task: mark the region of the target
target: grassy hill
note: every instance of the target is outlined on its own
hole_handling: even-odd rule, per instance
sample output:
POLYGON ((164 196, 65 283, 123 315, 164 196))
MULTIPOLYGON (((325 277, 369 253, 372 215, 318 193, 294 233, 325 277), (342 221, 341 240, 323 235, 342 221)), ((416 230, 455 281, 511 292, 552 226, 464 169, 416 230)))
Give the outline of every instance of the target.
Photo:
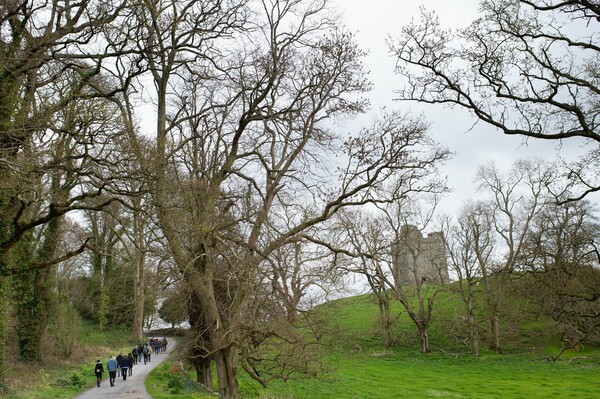
POLYGON ((332 340, 335 344, 325 360, 326 367, 318 379, 295 378, 287 383, 277 382, 260 395, 266 398, 306 399, 335 398, 471 398, 600 398, 600 386, 597 377, 600 370, 600 349, 586 346, 582 352, 567 352, 556 362, 547 361, 548 356, 557 354, 560 349, 560 336, 551 320, 542 316, 522 298, 515 296, 509 298, 503 318, 503 344, 506 351, 501 355, 485 350, 485 325, 482 321, 482 349, 480 357, 473 357, 464 343, 465 336, 462 325, 462 306, 456 294, 442 293, 436 300, 436 308, 430 334, 432 353, 425 355, 419 353, 416 329, 397 303, 392 312, 395 316, 395 346, 389 350, 383 347, 383 339, 377 326, 378 314, 377 306, 368 295, 338 300, 322 306, 318 311, 331 313, 331 322, 335 332, 332 340))

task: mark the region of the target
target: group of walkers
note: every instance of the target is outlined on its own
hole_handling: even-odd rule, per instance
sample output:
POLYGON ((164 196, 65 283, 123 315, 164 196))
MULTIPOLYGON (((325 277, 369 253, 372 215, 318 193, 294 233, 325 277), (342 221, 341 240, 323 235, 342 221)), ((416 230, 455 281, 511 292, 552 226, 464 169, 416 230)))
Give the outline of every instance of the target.
MULTIPOLYGON (((132 375, 133 366, 143 361, 146 364, 151 361, 151 357, 152 353, 160 353, 166 350, 168 343, 166 338, 161 339, 153 338, 143 344, 139 344, 134 347, 131 352, 126 355, 120 352, 118 356, 111 356, 106 364, 106 368, 109 374, 110 387, 114 386, 116 378, 122 376, 124 382, 128 377, 132 375)), ((104 371, 104 367, 101 360, 98 359, 94 367, 94 372, 97 378, 97 385, 99 388, 104 371)))

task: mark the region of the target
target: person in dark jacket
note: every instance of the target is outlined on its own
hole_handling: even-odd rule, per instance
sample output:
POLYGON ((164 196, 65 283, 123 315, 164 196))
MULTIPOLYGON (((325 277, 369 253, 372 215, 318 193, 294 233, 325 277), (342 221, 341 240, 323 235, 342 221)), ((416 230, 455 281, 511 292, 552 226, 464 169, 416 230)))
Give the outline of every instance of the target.
POLYGON ((149 350, 150 350, 148 345, 146 343, 143 348, 143 358, 144 364, 148 364, 147 363, 149 360, 149 350))
POLYGON ((103 364, 101 360, 98 359, 94 367, 94 372, 97 378, 97 387, 100 387, 100 382, 101 384, 102 377, 104 370, 103 364))
POLYGON ((132 370, 135 363, 135 358, 132 353, 129 353, 127 356, 127 358, 129 362, 128 376, 132 376, 132 370))
POLYGON ((131 360, 133 361, 132 365, 137 365, 138 359, 138 350, 136 345, 131 352, 132 357, 133 358, 129 360, 131 361, 131 360))
POLYGON ((123 377, 123 381, 126 381, 128 373, 128 370, 130 366, 130 364, 129 360, 127 356, 123 356, 120 362, 120 365, 121 373, 123 377))
POLYGON ((139 343, 137 347, 138 359, 138 363, 141 363, 143 358, 143 347, 142 343, 139 343))
POLYGON ((116 358, 118 366, 117 367, 117 377, 120 377, 121 375, 121 368, 120 363, 121 365, 121 360, 124 358, 123 353, 119 353, 119 354, 116 358))

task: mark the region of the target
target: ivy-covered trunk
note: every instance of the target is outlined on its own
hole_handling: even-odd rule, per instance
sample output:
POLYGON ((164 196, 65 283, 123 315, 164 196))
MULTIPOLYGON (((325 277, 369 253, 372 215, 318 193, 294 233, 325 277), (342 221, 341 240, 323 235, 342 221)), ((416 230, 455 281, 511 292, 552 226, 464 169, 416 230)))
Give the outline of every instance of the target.
MULTIPOLYGON (((10 303, 9 298, 10 298, 9 291, 8 277, 0 274, 0 396, 6 390, 5 383, 4 372, 7 368, 5 364, 6 348, 5 342, 6 344, 8 325, 8 319, 10 303)), ((0 262, 2 262, 1 258, 0 262)))
POLYGON ((19 354, 24 360, 31 361, 36 361, 41 359, 41 342, 43 334, 47 325, 48 313, 48 299, 43 287, 45 284, 45 271, 38 272, 33 271, 23 273, 14 279, 16 297, 17 299, 17 318, 16 331, 18 336, 19 354))
POLYGON ((36 286, 41 286, 42 282, 43 276, 38 276, 39 271, 31 268, 34 258, 33 253, 34 249, 34 241, 31 234, 28 234, 25 239, 21 240, 11 251, 11 263, 16 270, 12 278, 16 311, 16 331, 19 350, 19 354, 25 361, 35 361, 40 359, 41 352, 40 341, 37 337, 40 336, 39 326, 44 324, 44 320, 39 320, 39 317, 43 314, 44 302, 41 298, 36 286))
MULTIPOLYGON (((8 333, 8 327, 9 311, 12 304, 12 295, 8 294, 11 289, 10 276, 11 263, 6 244, 11 238, 13 230, 10 224, 10 211, 11 200, 5 191, 0 194, 0 395, 6 390, 5 381, 5 371, 7 368, 5 363, 6 351, 6 341, 8 333)), ((5 174, 0 170, 0 179, 5 174)))
POLYGON ((55 308, 55 300, 52 294, 51 283, 51 272, 50 268, 45 268, 41 270, 35 270, 24 272, 14 277, 15 292, 17 311, 17 319, 16 330, 18 338, 19 350, 20 355, 24 360, 31 361, 36 361, 41 359, 41 344, 43 336, 48 324, 49 317, 54 314, 55 308))
POLYGON ((36 267, 31 265, 54 258, 60 235, 61 218, 55 218, 49 222, 45 228, 41 244, 36 247, 36 242, 32 239, 28 239, 19 244, 15 255, 19 266, 24 270, 15 275, 14 281, 17 300, 17 330, 20 356, 24 359, 30 361, 36 361, 41 359, 41 343, 50 319, 56 312, 56 298, 53 292, 55 266, 36 267))

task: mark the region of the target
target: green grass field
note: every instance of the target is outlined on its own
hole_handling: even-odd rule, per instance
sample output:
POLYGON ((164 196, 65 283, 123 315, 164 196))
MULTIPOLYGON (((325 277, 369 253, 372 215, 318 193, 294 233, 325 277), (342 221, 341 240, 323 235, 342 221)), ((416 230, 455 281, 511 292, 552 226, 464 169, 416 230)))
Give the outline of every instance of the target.
MULTIPOLYGON (((562 398, 591 399, 600 398, 600 348, 587 344, 581 352, 565 352, 555 363, 547 360, 560 352, 560 335, 554 327, 553 321, 544 317, 516 296, 509 298, 502 320, 504 354, 499 355, 486 349, 485 320, 482 314, 482 330, 481 355, 473 358, 464 342, 465 335, 461 302, 455 293, 443 292, 438 295, 430 335, 432 352, 426 355, 419 353, 416 329, 397 303, 392 306, 394 347, 385 349, 379 326, 377 306, 368 295, 332 301, 315 309, 328 323, 329 329, 323 350, 323 365, 316 378, 293 377, 287 382, 273 381, 266 390, 240 370, 239 377, 240 391, 244 399, 298 399, 475 398, 519 399, 524 398, 562 398)), ((8 373, 12 399, 70 398, 95 383, 91 368, 97 356, 104 359, 117 348, 128 348, 132 345, 128 332, 114 330, 99 332, 92 324, 84 323, 77 361, 69 361, 48 355, 42 364, 31 365, 12 357, 8 373)), ((146 381, 146 387, 154 399, 207 399, 216 397, 190 389, 174 389, 172 374, 179 359, 174 356, 154 370, 146 381)))
MULTIPOLYGON (((265 390, 243 373, 239 375, 240 391, 244 398, 277 399, 335 399, 462 398, 497 398, 501 399, 542 398, 564 398, 589 399, 600 398, 600 348, 586 347, 580 353, 566 352, 555 362, 548 361, 548 357, 557 355, 559 351, 560 337, 552 327, 553 322, 531 312, 526 305, 508 306, 509 310, 503 316, 503 343, 506 353, 499 355, 485 349, 485 340, 481 344, 481 355, 473 358, 461 337, 464 332, 460 330, 461 304, 455 294, 441 293, 437 300, 437 308, 430 331, 431 353, 426 355, 419 353, 415 329, 397 304, 392 309, 395 316, 395 346, 386 350, 377 323, 377 307, 367 295, 339 300, 323 305, 319 311, 328 313, 332 329, 331 346, 324 361, 324 367, 317 378, 296 377, 287 382, 275 381, 265 390)), ((191 394, 170 395, 156 383, 153 398, 197 398, 191 394)))
POLYGON ((351 353, 341 354, 333 361, 334 369, 317 380, 298 379, 285 384, 281 383, 273 384, 269 390, 275 397, 300 399, 341 398, 437 398, 442 397, 457 398, 600 398, 600 384, 597 379, 600 368, 600 355, 597 351, 585 353, 586 358, 569 363, 566 359, 557 363, 536 360, 526 355, 486 355, 476 358, 465 355, 456 357, 435 353, 424 356, 417 352, 396 350, 385 352, 351 353))
POLYGON ((392 349, 384 349, 377 325, 377 307, 368 296, 343 299, 327 305, 335 316, 332 320, 338 329, 337 345, 326 363, 328 367, 318 379, 299 378, 286 383, 273 383, 268 390, 270 397, 295 399, 346 398, 356 399, 367 398, 529 398, 600 398, 600 349, 591 347, 577 353, 567 352, 555 362, 548 362, 547 357, 558 353, 559 336, 551 327, 552 321, 529 314, 524 306, 515 307, 515 314, 505 313, 504 355, 482 349, 480 357, 472 356, 462 340, 453 335, 460 333, 457 321, 461 314, 461 305, 457 298, 444 293, 436 300, 438 305, 430 331, 432 353, 424 355, 419 352, 415 329, 398 305, 393 307, 393 313, 398 315, 395 328, 396 344, 392 349))

